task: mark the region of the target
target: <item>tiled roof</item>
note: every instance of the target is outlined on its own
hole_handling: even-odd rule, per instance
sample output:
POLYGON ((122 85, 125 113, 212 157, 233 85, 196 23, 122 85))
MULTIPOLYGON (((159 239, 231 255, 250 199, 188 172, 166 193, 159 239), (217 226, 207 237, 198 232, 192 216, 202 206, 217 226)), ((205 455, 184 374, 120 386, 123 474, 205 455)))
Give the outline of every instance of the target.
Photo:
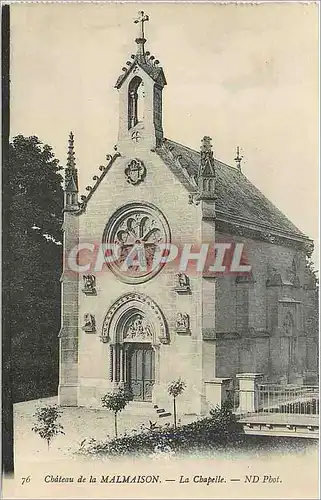
MULTIPOLYGON (((240 222, 250 223, 264 227, 270 230, 280 231, 287 234, 306 238, 304 234, 249 181, 245 175, 236 168, 215 159, 216 185, 216 198, 215 209, 217 217, 240 222)), ((165 139, 162 146, 156 150, 157 152, 189 192, 196 192, 196 177, 201 154, 172 140, 165 139)))

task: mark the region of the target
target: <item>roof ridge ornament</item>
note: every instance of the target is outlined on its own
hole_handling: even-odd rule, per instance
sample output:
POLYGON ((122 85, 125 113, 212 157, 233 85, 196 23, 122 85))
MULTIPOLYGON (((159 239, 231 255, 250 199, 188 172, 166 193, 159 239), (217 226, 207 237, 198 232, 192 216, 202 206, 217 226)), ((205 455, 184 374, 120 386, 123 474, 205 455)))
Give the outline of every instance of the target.
POLYGON ((75 157, 74 144, 74 135, 72 131, 69 134, 68 145, 67 162, 67 166, 72 169, 75 169, 76 165, 75 157))
POLYGON ((77 211, 79 207, 78 204, 78 174, 76 166, 74 146, 74 138, 73 131, 69 133, 68 143, 67 162, 65 170, 64 203, 64 211, 77 211))
POLYGON ((243 158, 242 154, 240 157, 240 148, 238 145, 236 151, 236 156, 234 160, 235 160, 237 168, 240 171, 238 172, 242 172, 241 163, 243 158))
POLYGON ((199 176, 215 177, 215 173, 214 156, 212 149, 211 137, 207 136, 204 136, 201 142, 200 153, 200 161, 199 176))
POLYGON ((201 142, 200 153, 200 160, 198 172, 198 186, 200 198, 201 199, 215 200, 215 170, 214 155, 212 150, 211 137, 207 136, 204 136, 201 142))

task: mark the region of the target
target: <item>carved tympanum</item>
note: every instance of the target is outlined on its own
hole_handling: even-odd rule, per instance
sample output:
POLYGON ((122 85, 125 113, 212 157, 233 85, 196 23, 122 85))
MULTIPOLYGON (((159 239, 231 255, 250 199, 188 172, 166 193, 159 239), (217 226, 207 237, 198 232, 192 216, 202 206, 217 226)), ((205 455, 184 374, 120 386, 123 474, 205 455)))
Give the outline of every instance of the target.
POLYGON ((136 314, 131 320, 127 327, 127 328, 124 334, 125 341, 133 340, 137 342, 147 340, 152 340, 153 336, 151 327, 148 321, 140 314, 136 314))

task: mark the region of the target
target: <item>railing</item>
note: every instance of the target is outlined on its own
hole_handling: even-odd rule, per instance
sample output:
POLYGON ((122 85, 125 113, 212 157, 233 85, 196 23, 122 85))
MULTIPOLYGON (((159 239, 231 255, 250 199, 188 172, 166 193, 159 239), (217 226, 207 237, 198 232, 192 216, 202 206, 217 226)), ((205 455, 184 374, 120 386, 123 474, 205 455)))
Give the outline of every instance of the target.
POLYGON ((281 386, 273 384, 262 384, 258 386, 258 406, 257 410, 261 412, 270 413, 299 414, 308 415, 306 414, 319 415, 319 388, 316 386, 281 386))
POLYGON ((252 390, 228 390, 228 399, 235 413, 241 415, 252 413, 277 413, 286 414, 309 415, 319 415, 319 387, 315 386, 284 386, 273 384, 259 384, 252 390))

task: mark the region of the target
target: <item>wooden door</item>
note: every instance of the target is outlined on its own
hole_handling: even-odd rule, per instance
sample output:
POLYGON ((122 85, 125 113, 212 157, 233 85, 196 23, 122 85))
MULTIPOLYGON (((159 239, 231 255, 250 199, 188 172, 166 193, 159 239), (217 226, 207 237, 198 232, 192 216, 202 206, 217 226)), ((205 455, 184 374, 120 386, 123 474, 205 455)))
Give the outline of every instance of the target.
POLYGON ((155 381, 154 352, 150 344, 138 344, 132 346, 130 350, 129 361, 129 382, 130 390, 134 400, 139 401, 151 401, 152 397, 152 389, 155 381))

